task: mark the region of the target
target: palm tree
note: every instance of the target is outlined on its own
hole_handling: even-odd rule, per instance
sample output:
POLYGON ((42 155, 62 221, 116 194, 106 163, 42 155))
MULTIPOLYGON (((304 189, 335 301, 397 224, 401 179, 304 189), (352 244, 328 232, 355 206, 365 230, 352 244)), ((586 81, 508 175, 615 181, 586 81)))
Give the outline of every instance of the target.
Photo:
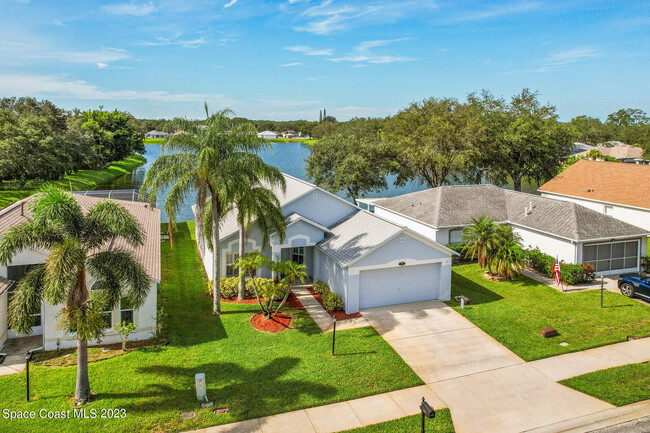
POLYGON ((219 242, 219 224, 227 212, 238 192, 260 183, 259 173, 263 173, 266 166, 257 152, 271 146, 259 138, 252 123, 237 123, 233 121, 231 110, 223 110, 210 114, 205 103, 206 120, 200 123, 183 118, 177 118, 171 121, 169 126, 178 132, 169 136, 162 145, 162 155, 151 165, 142 188, 144 192, 149 194, 151 203, 156 200, 157 193, 170 188, 164 203, 165 209, 169 214, 176 214, 189 194, 196 191, 197 223, 203 237, 207 237, 209 247, 213 252, 212 280, 213 284, 213 315, 221 314, 220 295, 220 282, 221 266, 219 242), (205 220, 209 220, 210 232, 204 232, 205 220))
POLYGON ((494 266, 499 275, 508 279, 514 278, 520 274, 525 261, 521 247, 521 237, 513 231, 512 227, 502 224, 497 226, 496 231, 498 239, 498 244, 496 249, 492 254, 490 258, 491 265, 494 266))
POLYGON ((466 257, 473 259, 477 256, 479 266, 482 268, 488 267, 490 274, 491 272, 490 254, 497 248, 499 242, 499 238, 494 220, 486 216, 477 219, 472 217, 472 224, 464 228, 462 233, 461 240, 466 257))
MULTIPOLYGON (((286 223, 279 201, 272 190, 260 185, 238 191, 234 200, 239 231, 239 244, 238 257, 244 257, 247 237, 254 219, 263 236, 262 245, 266 244, 271 233, 276 232, 282 242, 284 238, 286 223)), ((285 190, 285 180, 280 171, 276 167, 265 166, 266 173, 261 173, 257 175, 273 186, 278 186, 285 190)), ((238 300, 244 299, 244 290, 245 286, 244 275, 240 270, 238 300)))
POLYGON ((275 263, 280 263, 275 272, 280 271, 283 276, 284 275, 283 279, 286 283, 287 287, 285 294, 274 314, 276 316, 287 300, 289 296, 292 286, 297 279, 304 283, 308 273, 306 272, 307 266, 304 264, 298 264, 292 261, 282 261, 275 263))
POLYGON ((75 198, 71 194, 51 186, 45 188, 29 202, 31 219, 8 230, 0 239, 0 263, 6 267, 15 255, 27 247, 50 251, 44 264, 33 266, 16 287, 9 309, 10 327, 20 333, 30 334, 34 324, 32 314, 39 310, 43 300, 54 306, 65 302, 58 319, 58 328, 77 335, 77 376, 75 398, 78 403, 86 403, 91 397, 88 371, 87 340, 101 338, 105 326, 103 311, 116 308, 124 296, 137 308, 144 303, 149 291, 149 279, 143 267, 128 249, 112 248, 115 240, 121 239, 134 248, 144 243, 144 233, 135 218, 122 206, 112 201, 102 201, 94 205, 84 214, 75 198), (87 274, 94 280, 93 293, 89 294, 87 283, 87 274))

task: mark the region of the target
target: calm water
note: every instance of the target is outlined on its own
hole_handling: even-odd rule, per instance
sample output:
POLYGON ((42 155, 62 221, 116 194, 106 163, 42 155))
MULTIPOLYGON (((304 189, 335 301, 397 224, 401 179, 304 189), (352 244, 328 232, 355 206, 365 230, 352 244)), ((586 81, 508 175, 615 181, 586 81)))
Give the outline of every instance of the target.
MULTIPOLYGON (((295 177, 309 181, 305 174, 305 160, 310 153, 309 146, 301 143, 273 143, 273 149, 260 153, 266 163, 277 167, 283 172, 295 177)), ((123 176, 112 181, 99 185, 97 189, 139 189, 143 182, 150 165, 161 155, 161 145, 146 145, 146 163, 129 174, 123 176)), ((383 197, 394 196, 426 189, 426 186, 413 182, 401 187, 395 187, 392 183, 396 176, 388 176, 389 189, 368 194, 367 197, 383 197)), ((191 209, 195 197, 191 194, 177 217, 177 221, 189 221, 194 219, 191 209)), ((522 187, 523 191, 534 193, 538 186, 525 183, 522 187)), ((167 194, 166 191, 159 194, 158 201, 160 208, 167 194)), ((162 220, 166 222, 167 216, 162 210, 162 220)), ((343 197, 344 193, 338 194, 343 197)))

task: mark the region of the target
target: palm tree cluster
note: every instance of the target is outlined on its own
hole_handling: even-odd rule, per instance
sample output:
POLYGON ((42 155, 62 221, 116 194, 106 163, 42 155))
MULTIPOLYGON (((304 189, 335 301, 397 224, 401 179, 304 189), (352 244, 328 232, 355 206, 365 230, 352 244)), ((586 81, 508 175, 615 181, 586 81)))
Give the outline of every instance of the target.
MULTIPOLYGON (((162 155, 151 165, 142 188, 149 196, 151 201, 155 203, 158 193, 169 190, 163 206, 170 219, 170 225, 189 194, 196 193, 197 225, 202 235, 200 241, 206 238, 208 248, 213 252, 213 315, 221 314, 220 291, 221 260, 219 244, 220 238, 219 228, 226 214, 231 211, 236 211, 239 228, 239 257, 244 255, 247 236, 254 220, 266 240, 271 232, 275 232, 283 239, 286 223, 274 190, 285 190, 285 181, 281 172, 275 167, 265 164, 258 153, 272 146, 258 137, 254 126, 250 123, 233 122, 232 111, 224 110, 211 114, 205 104, 206 121, 200 122, 192 121, 186 118, 176 118, 169 123, 170 129, 178 132, 169 136, 162 145, 162 155)), ((244 286, 242 276, 239 289, 239 298, 243 300, 244 286)))
POLYGON ((73 195, 55 187, 48 186, 28 202, 31 219, 10 228, 0 239, 0 263, 6 267, 15 255, 28 247, 50 251, 45 263, 33 266, 18 284, 9 307, 9 322, 12 329, 22 334, 30 334, 34 325, 33 313, 39 311, 43 300, 52 305, 64 304, 58 319, 58 328, 76 336, 77 342, 77 374, 75 400, 82 405, 91 398, 88 370, 87 341, 102 338, 106 325, 103 312, 117 307, 124 297, 136 310, 145 302, 150 286, 148 277, 143 267, 137 260, 131 250, 111 247, 120 238, 133 248, 143 244, 145 236, 134 216, 118 203, 108 200, 96 203, 85 214, 73 195), (88 290, 87 280, 94 281, 92 291, 88 290))
POLYGON ((289 296, 291 287, 297 279, 304 283, 307 276, 306 270, 307 266, 303 264, 298 264, 291 261, 272 260, 256 251, 254 251, 242 256, 234 264, 241 270, 239 278, 243 278, 247 273, 251 279, 253 289, 262 313, 267 320, 277 315, 286 302, 289 296), (255 280, 257 271, 262 268, 266 268, 273 271, 275 278, 271 281, 266 281, 261 283, 255 280), (280 301, 276 309, 274 304, 276 300, 280 301))
POLYGON ((524 254, 521 245, 521 237, 513 231, 512 227, 502 224, 498 224, 491 218, 484 216, 480 218, 473 218, 471 225, 463 229, 461 240, 465 256, 473 260, 477 257, 480 268, 488 268, 488 272, 492 275, 496 274, 506 279, 513 279, 520 274, 525 262, 524 254))

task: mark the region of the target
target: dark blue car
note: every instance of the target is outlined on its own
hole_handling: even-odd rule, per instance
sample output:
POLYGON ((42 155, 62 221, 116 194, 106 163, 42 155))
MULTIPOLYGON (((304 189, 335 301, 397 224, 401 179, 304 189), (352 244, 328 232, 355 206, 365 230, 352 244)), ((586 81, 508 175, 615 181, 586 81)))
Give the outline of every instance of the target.
POLYGON ((618 286, 622 294, 629 297, 634 297, 636 296, 644 299, 650 301, 650 276, 646 274, 622 274, 618 280, 618 286))

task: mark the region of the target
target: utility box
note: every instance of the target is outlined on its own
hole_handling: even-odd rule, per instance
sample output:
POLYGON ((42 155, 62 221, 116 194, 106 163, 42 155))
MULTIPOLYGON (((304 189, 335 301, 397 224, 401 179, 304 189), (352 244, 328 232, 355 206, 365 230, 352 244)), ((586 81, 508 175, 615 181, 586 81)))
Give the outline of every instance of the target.
POLYGON ((203 373, 196 373, 195 378, 196 390, 197 398, 201 403, 207 401, 205 374, 203 373))

